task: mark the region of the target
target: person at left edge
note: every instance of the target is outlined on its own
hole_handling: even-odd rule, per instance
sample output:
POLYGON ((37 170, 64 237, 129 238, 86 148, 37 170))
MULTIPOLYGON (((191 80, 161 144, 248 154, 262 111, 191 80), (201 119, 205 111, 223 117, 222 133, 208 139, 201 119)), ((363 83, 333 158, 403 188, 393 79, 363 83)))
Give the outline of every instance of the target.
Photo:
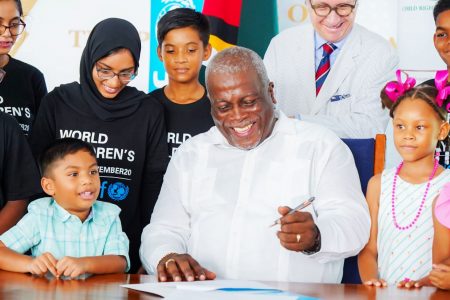
POLYGON ((9 54, 19 35, 23 33, 26 25, 22 19, 23 13, 22 5, 20 0, 2 0, 0 3, 0 67, 5 72, 1 72, 0 78, 0 110, 15 117, 19 123, 24 134, 29 135, 42 98, 47 94, 47 88, 43 74, 36 68, 19 60, 12 58, 9 54))
POLYGON ((95 147, 98 161, 101 182, 98 200, 110 202, 118 205, 121 209, 120 217, 124 231, 130 239, 130 249, 131 273, 136 272, 140 265, 138 253, 140 242, 140 235, 144 226, 148 223, 162 183, 162 179, 168 160, 163 108, 155 99, 141 91, 126 85, 137 75, 141 46, 140 38, 137 30, 129 21, 116 18, 109 18, 98 23, 91 32, 81 58, 80 69, 80 81, 62 85, 56 88, 43 99, 30 139, 33 152, 37 157, 49 143, 58 138, 69 137, 81 139, 90 143, 95 147))
POLYGON ((41 191, 39 183, 39 172, 28 143, 23 135, 17 122, 13 117, 7 114, 0 112, 0 148, 0 234, 2 234, 18 222, 26 210, 28 203, 28 199, 41 191))

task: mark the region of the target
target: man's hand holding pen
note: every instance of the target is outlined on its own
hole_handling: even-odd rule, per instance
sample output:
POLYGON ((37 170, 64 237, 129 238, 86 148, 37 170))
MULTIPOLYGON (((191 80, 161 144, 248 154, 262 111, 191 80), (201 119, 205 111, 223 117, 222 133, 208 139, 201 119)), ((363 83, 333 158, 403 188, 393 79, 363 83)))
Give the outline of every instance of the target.
POLYGON ((320 244, 317 245, 318 241, 320 242, 320 232, 315 224, 311 214, 307 212, 296 211, 291 213, 288 212, 293 211, 288 207, 284 206, 278 208, 278 212, 283 216, 280 219, 280 231, 278 231, 277 235, 280 240, 281 245, 287 249, 293 251, 303 251, 308 252, 305 254, 311 254, 320 250, 320 244))
POLYGON ((280 231, 276 232, 282 246, 289 250, 296 251, 301 251, 305 254, 309 255, 320 251, 321 245, 321 238, 319 229, 315 224, 311 214, 307 212, 300 211, 312 204, 316 197, 311 197, 294 208, 290 208, 286 206, 280 207, 279 206, 278 211, 282 216, 273 223, 270 227, 280 224, 280 231))

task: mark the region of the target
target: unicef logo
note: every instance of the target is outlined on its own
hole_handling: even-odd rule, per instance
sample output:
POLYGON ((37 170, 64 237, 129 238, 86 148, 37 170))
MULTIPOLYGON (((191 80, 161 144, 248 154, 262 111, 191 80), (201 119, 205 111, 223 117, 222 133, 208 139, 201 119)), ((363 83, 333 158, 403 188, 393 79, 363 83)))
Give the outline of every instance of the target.
MULTIPOLYGON (((155 25, 159 21, 161 17, 167 13, 169 11, 178 8, 191 8, 195 9, 195 4, 194 6, 193 0, 161 0, 161 2, 164 6, 163 7, 158 14, 158 15, 155 21, 155 25)), ((157 26, 155 26, 155 34, 157 34, 157 26)))
POLYGON ((124 184, 120 182, 117 182, 110 185, 109 184, 108 190, 108 194, 110 198, 116 201, 120 201, 124 200, 127 196, 129 192, 129 187, 124 184))

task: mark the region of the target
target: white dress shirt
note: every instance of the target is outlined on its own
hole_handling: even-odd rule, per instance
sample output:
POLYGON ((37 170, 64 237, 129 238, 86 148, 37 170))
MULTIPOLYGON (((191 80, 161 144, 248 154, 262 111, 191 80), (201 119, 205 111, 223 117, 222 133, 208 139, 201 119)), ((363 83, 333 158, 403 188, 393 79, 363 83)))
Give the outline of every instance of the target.
POLYGON ((283 113, 278 113, 278 119, 271 135, 263 142, 252 150, 241 150, 230 145, 216 127, 183 143, 170 162, 158 200, 154 209, 150 224, 143 230, 140 254, 144 267, 150 273, 154 273, 161 258, 169 253, 188 253, 204 267, 216 273, 219 278, 277 281, 338 283, 341 279, 344 258, 358 253, 366 243, 369 237, 370 221, 367 205, 361 190, 358 175, 351 152, 334 133, 318 125, 287 118, 283 113), (316 196, 315 203, 304 210, 311 213, 321 233, 321 250, 311 256, 285 249, 276 236, 279 226, 269 227, 279 216, 277 209, 280 205, 294 207, 310 196, 316 196))

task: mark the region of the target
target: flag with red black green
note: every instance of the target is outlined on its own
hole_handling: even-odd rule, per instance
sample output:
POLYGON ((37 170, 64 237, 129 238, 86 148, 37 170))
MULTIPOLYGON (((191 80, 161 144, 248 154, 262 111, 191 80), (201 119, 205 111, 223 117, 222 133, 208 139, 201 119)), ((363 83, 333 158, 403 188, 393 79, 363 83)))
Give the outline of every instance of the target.
POLYGON ((238 45, 250 48, 257 52, 262 57, 272 37, 277 34, 278 28, 276 0, 204 0, 202 13, 206 15, 210 23, 211 29, 210 43, 217 52, 234 45, 238 45))

